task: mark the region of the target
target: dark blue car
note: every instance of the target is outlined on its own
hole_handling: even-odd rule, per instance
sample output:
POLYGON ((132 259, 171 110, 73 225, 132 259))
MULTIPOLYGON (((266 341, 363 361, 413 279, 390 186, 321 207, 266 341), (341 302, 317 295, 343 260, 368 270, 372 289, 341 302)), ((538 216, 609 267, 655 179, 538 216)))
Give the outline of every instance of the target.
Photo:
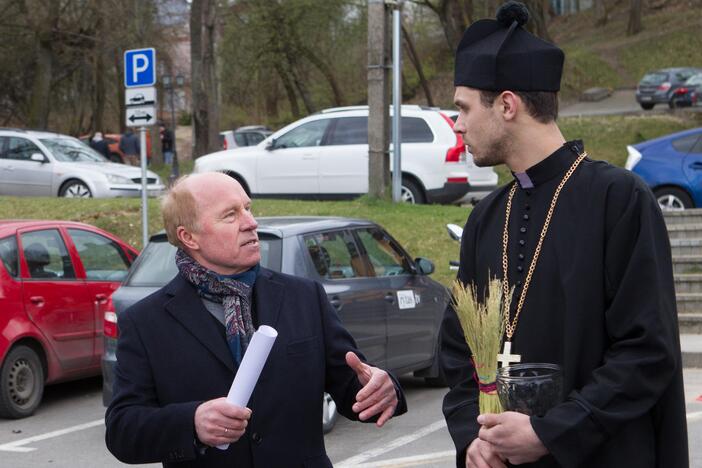
POLYGON ((642 177, 653 191, 662 209, 667 210, 680 210, 697 207, 702 207, 702 128, 697 128, 676 133, 633 145, 627 146, 628 158, 625 167, 642 177))

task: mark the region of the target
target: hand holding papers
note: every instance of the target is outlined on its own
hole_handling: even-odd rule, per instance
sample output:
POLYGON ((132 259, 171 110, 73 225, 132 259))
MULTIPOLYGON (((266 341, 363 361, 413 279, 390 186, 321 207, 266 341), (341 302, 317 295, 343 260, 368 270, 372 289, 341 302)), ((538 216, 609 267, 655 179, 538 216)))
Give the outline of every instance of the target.
MULTIPOLYGON (((269 326, 261 325, 254 334, 247 348, 239 368, 237 372, 227 397, 227 402, 242 408, 246 407, 264 366, 270 352, 278 334, 276 330, 269 326)), ((222 450, 228 449, 229 443, 216 447, 222 450)))

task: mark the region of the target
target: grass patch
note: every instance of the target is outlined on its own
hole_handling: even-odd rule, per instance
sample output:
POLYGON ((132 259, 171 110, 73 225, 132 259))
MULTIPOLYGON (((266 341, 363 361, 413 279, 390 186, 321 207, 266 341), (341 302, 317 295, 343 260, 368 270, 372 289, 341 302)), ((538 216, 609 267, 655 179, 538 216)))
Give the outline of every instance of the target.
POLYGON ((564 47, 565 55, 562 89, 563 95, 567 98, 577 98, 583 90, 593 87, 601 87, 613 89, 621 85, 620 76, 602 57, 587 48, 578 46, 564 47))
MULTIPOLYGON (((364 197, 350 202, 319 202, 255 199, 253 205, 254 216, 304 215, 309 216, 342 216, 369 219, 385 227, 404 247, 412 257, 427 257, 435 263, 436 271, 431 277, 448 286, 456 274, 448 269, 448 260, 457 260, 459 256, 459 244, 449 238, 444 225, 451 223, 463 226, 471 209, 453 206, 392 204, 364 197)), ((0 197, 0 219, 57 219, 84 222, 109 231, 137 248, 141 248, 141 215, 139 199, 73 199, 0 197)), ((162 229, 158 199, 149 199, 149 232, 153 234, 162 229)))

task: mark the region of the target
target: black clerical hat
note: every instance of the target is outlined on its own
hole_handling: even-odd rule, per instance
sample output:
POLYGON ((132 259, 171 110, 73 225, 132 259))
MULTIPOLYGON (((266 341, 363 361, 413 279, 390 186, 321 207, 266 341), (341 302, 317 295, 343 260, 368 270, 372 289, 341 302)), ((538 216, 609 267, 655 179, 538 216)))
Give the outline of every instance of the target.
POLYGON ((485 19, 473 23, 465 32, 456 52, 454 86, 465 86, 481 90, 500 91, 506 90, 519 91, 559 91, 564 59, 563 50, 535 36, 521 27, 529 20, 529 12, 524 4, 514 1, 509 1, 498 10, 496 20, 485 19))

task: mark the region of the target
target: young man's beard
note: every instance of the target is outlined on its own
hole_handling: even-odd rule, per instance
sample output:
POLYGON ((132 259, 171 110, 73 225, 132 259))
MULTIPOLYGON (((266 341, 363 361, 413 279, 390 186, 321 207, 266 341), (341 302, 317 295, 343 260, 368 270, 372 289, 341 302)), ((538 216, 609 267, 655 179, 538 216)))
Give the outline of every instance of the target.
POLYGON ((509 141, 505 136, 500 138, 496 138, 486 146, 485 150, 480 156, 473 154, 475 166, 482 167, 494 166, 502 164, 506 161, 510 146, 509 141))

